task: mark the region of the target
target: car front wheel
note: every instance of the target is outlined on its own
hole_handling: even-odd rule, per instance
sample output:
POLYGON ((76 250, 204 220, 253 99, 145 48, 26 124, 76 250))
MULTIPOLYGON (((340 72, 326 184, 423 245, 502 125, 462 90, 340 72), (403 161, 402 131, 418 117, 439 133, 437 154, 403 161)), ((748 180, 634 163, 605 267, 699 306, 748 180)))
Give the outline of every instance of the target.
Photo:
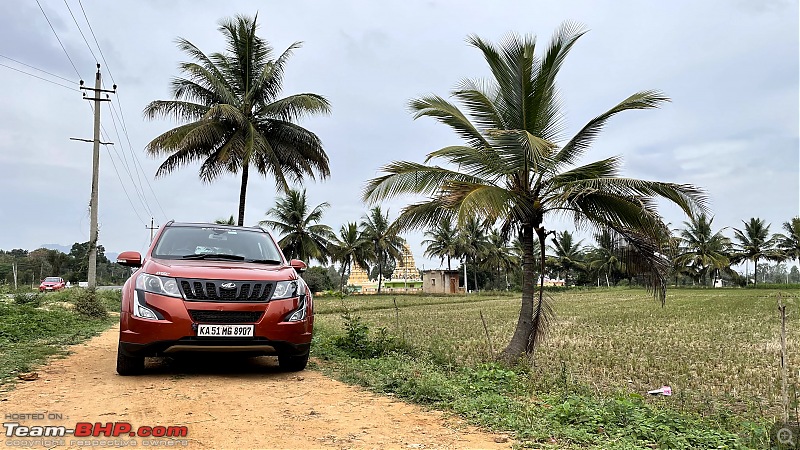
POLYGON ((279 367, 283 370, 292 372, 301 371, 305 369, 307 365, 309 357, 309 353, 305 353, 304 355, 297 355, 283 354, 278 356, 279 367))
POLYGON ((120 375, 125 376, 141 374, 144 370, 144 356, 131 356, 125 355, 122 351, 121 346, 118 346, 116 371, 120 375))

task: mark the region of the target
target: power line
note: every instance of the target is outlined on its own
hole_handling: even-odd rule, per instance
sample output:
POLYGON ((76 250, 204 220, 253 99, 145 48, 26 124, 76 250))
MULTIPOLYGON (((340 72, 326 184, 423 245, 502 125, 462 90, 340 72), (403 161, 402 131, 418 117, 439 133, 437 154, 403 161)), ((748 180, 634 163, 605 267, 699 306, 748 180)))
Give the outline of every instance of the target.
MULTIPOLYGON (((124 193, 128 201, 131 206, 134 213, 141 222, 146 225, 146 223, 139 214, 137 209, 130 197, 125 186, 125 184, 122 180, 112 155, 106 146, 107 152, 112 163, 112 167, 113 167, 124 193)), ((89 104, 90 110, 94 113, 94 106, 91 104, 89 104)), ((102 133, 108 138, 108 134, 103 129, 102 133)), ((109 144, 113 147, 115 145, 109 144)))
POLYGON ((26 67, 42 72, 49 75, 74 84, 74 80, 69 79, 38 68, 27 64, 17 60, 4 55, 0 54, 0 58, 4 58, 26 67))
MULTIPOLYGON (((133 147, 130 140, 126 125, 124 121, 121 104, 120 103, 119 108, 120 125, 126 137, 134 165, 134 170, 137 171, 137 179, 140 172, 143 175, 144 179, 164 218, 166 221, 168 218, 150 182, 148 177, 145 173, 137 154, 133 151, 133 147)), ((115 110, 112 101, 111 105, 112 111, 112 121, 115 110)), ((141 185, 141 178, 139 178, 140 183, 141 185)), ((117 98, 118 102, 119 98, 117 98)))
POLYGON ((75 88, 67 86, 63 84, 41 77, 7 65, 0 63, 0 66, 16 71, 35 78, 51 83, 55 85, 63 87, 72 91, 76 90, 75 88))
POLYGON ((152 212, 147 204, 147 201, 144 195, 144 191, 141 187, 141 180, 139 180, 138 186, 131 173, 130 168, 125 155, 124 145, 122 144, 120 136, 113 113, 111 115, 112 121, 117 137, 120 141, 122 156, 118 155, 133 185, 135 191, 146 212, 152 216, 152 212))
POLYGON ((115 172, 125 195, 129 202, 135 214, 140 221, 141 222, 146 225, 146 223, 139 214, 130 197, 125 187, 125 183, 122 180, 110 151, 106 148, 108 154, 115 172))
POLYGON ((90 45, 82 31, 82 30, 70 8, 68 3, 67 0, 63 0, 73 20, 77 27, 79 32, 87 46, 87 47, 92 55, 96 62, 98 61, 90 45))
POLYGON ((77 68, 72 60, 54 28, 52 24, 47 16, 40 3, 39 0, 36 0, 37 4, 39 7, 49 25, 61 47, 79 78, 81 79, 83 78, 80 74, 77 68))
POLYGON ((89 29, 92 35, 102 59, 105 66, 113 83, 116 84, 115 80, 108 64, 105 58, 96 36, 94 32, 84 8, 80 0, 78 0, 79 5, 86 21, 89 29))
MULTIPOLYGON (((139 173, 143 175, 146 183, 165 220, 167 220, 167 216, 145 172, 137 155, 133 150, 133 146, 128 132, 123 109, 121 105, 121 99, 118 93, 116 97, 119 109, 118 113, 120 125, 128 143, 128 148, 132 156, 134 169, 141 185, 141 180, 139 173)), ((78 2, 95 43, 112 81, 115 83, 113 75, 103 53, 96 35, 94 32, 82 3, 80 0, 78 2)), ((111 103, 112 117, 113 122, 115 112, 113 101, 111 103)), ((144 197, 144 190, 142 186, 142 194, 144 197)), ((119 143, 122 145, 121 138, 119 143)), ((123 147, 123 155, 124 153, 124 145, 123 147)))

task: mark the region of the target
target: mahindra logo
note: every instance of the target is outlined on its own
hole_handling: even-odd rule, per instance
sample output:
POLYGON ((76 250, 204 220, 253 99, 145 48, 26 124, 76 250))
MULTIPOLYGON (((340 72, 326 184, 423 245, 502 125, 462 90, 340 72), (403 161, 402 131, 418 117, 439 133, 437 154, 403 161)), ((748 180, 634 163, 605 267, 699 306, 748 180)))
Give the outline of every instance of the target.
POLYGON ((236 284, 232 282, 227 282, 229 283, 223 283, 219 286, 223 289, 234 289, 236 288, 236 284))

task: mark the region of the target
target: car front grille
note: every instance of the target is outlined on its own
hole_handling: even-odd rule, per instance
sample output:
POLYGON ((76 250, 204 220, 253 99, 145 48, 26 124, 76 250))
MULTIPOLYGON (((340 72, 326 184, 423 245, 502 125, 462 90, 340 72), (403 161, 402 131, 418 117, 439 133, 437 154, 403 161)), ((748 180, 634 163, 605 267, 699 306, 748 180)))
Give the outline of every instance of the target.
POLYGON ((255 323, 263 316, 264 312, 262 311, 221 311, 199 310, 189 310, 190 316, 195 323, 222 323, 226 324, 243 323, 255 323))
POLYGON ((216 280, 186 279, 179 279, 180 286, 186 300, 195 301, 223 301, 246 302, 265 302, 269 300, 274 288, 274 282, 258 281, 238 281, 216 280))

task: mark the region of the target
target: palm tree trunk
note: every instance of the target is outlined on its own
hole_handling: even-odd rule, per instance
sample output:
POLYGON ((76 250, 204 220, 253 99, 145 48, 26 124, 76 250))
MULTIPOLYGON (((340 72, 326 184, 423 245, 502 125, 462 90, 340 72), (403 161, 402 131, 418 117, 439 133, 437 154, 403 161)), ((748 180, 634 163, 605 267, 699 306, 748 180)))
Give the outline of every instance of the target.
POLYGON ((754 261, 754 286, 758 284, 757 283, 758 277, 757 278, 758 270, 757 266, 758 260, 758 258, 755 258, 754 261))
POLYGON ((501 358, 508 362, 514 362, 527 351, 530 339, 533 332, 534 302, 536 288, 535 269, 536 262, 533 247, 533 225, 525 224, 520 228, 523 254, 522 268, 523 274, 521 307, 520 313, 514 334, 508 345, 501 354, 501 358))
POLYGON ((545 245, 547 235, 543 226, 541 226, 535 229, 539 238, 540 248, 540 262, 541 274, 537 307, 533 319, 532 331, 528 341, 528 346, 526 350, 530 354, 534 353, 535 348, 534 348, 539 330, 541 319, 541 313, 543 305, 543 297, 544 277, 546 252, 545 245))
POLYGON ((473 257, 474 274, 474 278, 473 276, 474 282, 475 291, 478 292, 477 273, 477 265, 474 258, 473 257))
POLYGON ((239 206, 238 225, 243 227, 244 223, 245 206, 247 185, 249 176, 249 164, 245 163, 243 166, 239 202, 239 206))
POLYGON ((344 283, 344 279, 345 273, 347 269, 348 261, 344 260, 342 264, 341 272, 340 277, 340 293, 344 292, 343 291, 344 283))
POLYGON ((382 254, 379 254, 378 260, 379 262, 379 281, 378 285, 377 294, 381 293, 382 273, 382 263, 383 261, 382 254))

